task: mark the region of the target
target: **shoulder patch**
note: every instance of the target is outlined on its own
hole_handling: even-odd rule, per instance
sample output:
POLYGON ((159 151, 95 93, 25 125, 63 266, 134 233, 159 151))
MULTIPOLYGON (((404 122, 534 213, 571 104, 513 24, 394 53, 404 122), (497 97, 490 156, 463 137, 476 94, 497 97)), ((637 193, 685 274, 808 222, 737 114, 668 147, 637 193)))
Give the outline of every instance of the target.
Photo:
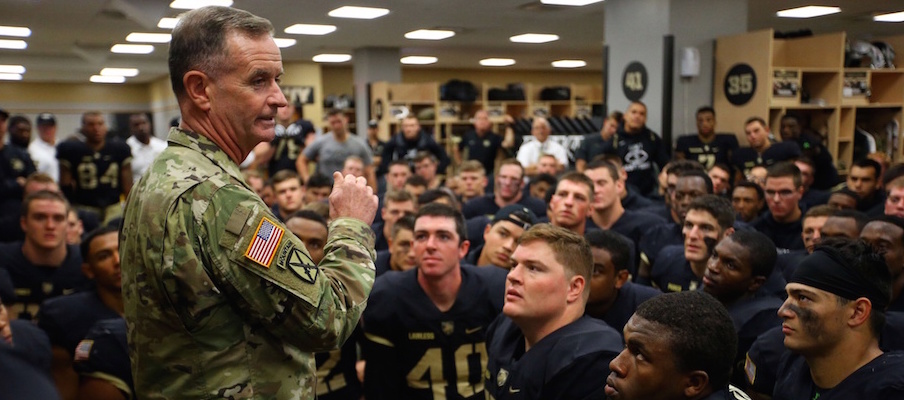
POLYGON ((278 248, 284 232, 283 229, 267 217, 263 217, 258 225, 253 238, 249 246, 244 255, 248 258, 267 268, 268 268, 278 248))
POLYGON ((290 269, 300 278, 304 281, 310 283, 315 283, 319 273, 319 269, 307 255, 300 249, 293 245, 286 245, 287 248, 280 257, 286 256, 285 265, 290 269))
POLYGON ((90 359, 90 353, 95 341, 86 339, 79 342, 79 343, 75 349, 74 357, 74 361, 84 361, 90 359))
POLYGON ((756 372, 757 367, 750 357, 747 353, 745 364, 745 372, 747 377, 750 384, 755 384, 756 372))

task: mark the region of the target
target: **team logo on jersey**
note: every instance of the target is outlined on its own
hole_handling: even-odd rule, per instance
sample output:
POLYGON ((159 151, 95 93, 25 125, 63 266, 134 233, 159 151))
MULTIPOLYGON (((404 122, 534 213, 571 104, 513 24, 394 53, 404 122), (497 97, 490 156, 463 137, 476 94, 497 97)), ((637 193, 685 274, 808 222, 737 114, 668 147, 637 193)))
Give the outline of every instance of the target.
POLYGON ((44 294, 47 295, 51 294, 53 291, 54 287, 52 282, 43 282, 42 285, 42 289, 44 294))
POLYGON ((442 321, 441 324, 441 328, 444 334, 449 335, 451 335, 454 331, 454 322, 452 321, 442 321))
POLYGON ((497 374, 497 385, 500 387, 504 386, 506 382, 509 375, 508 371, 502 368, 501 367, 499 371, 497 374))
POLYGON ((263 266, 268 268, 277 249, 284 231, 269 218, 263 217, 244 256, 263 266))
POLYGON ((11 166, 14 171, 20 172, 25 170, 25 164, 22 160, 16 159, 12 159, 11 162, 11 166))

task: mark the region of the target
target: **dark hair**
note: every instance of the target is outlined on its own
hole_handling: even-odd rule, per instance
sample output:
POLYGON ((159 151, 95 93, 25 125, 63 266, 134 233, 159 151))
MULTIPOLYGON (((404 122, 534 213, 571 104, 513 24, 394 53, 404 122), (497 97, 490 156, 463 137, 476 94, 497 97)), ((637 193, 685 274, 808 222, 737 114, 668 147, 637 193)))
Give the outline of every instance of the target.
POLYGON ((30 120, 26 117, 22 115, 17 115, 10 117, 7 122, 7 124, 8 130, 12 130, 14 126, 22 122, 28 123, 30 127, 32 125, 31 124, 30 120))
MULTIPOLYGON (((883 179, 882 181, 886 186, 886 190, 890 184, 899 178, 904 177, 904 164, 899 163, 888 167, 883 175, 883 179)), ((896 182, 895 185, 896 187, 904 186, 904 182, 896 182)))
POLYGON ((746 120, 744 125, 745 127, 750 124, 754 122, 758 122, 761 126, 768 129, 768 126, 766 122, 763 118, 756 116, 752 117, 751 117, 746 120))
POLYGON ((531 184, 542 182, 548 183, 551 187, 555 186, 558 181, 554 176, 546 173, 542 173, 535 176, 530 180, 531 184))
POLYGON ((417 199, 409 192, 402 190, 389 190, 384 195, 383 202, 385 208, 385 203, 391 202, 396 203, 411 202, 417 204, 417 199))
POLYGON ((306 184, 306 188, 318 188, 327 187, 332 188, 333 182, 332 178, 327 176, 320 173, 315 173, 309 177, 308 181, 306 184))
POLYGON ((783 121, 787 119, 792 119, 799 123, 801 123, 801 117, 795 114, 784 114, 781 118, 782 122, 783 121))
POLYGON ((331 109, 327 111, 327 117, 340 116, 345 116, 344 112, 342 110, 334 108, 331 109))
POLYGON ((619 234, 613 231, 607 230, 589 230, 584 236, 591 248, 595 248, 604 250, 608 252, 616 271, 626 270, 630 261, 630 252, 629 254, 630 243, 619 234))
POLYGON ((389 167, 391 167, 396 165, 400 165, 405 167, 410 170, 408 171, 410 172, 411 167, 408 161, 403 159, 397 159, 399 160, 394 160, 390 162, 389 167))
POLYGON ((868 158, 864 158, 854 161, 851 167, 851 171, 853 167, 864 168, 873 168, 874 173, 873 174, 874 179, 878 180, 882 172, 882 168, 880 164, 876 161, 868 158))
POLYGON ((438 164, 438 160, 436 156, 434 154, 427 151, 418 151, 415 156, 412 162, 419 163, 427 159, 428 159, 434 164, 438 164))
POLYGON ((320 214, 312 210, 307 209, 303 209, 297 211, 293 213, 287 218, 285 222, 287 223, 291 220, 297 218, 310 220, 318 223, 328 230, 329 230, 327 220, 320 214))
POLYGON ((459 237, 459 244, 468 239, 466 226, 464 218, 460 211, 450 206, 440 203, 431 203, 419 208, 414 219, 416 220, 424 216, 452 218, 454 220, 457 233, 459 237))
POLYGON ((708 172, 716 168, 720 169, 727 172, 729 175, 731 180, 731 174, 733 170, 731 167, 724 163, 718 162, 720 163, 714 163, 708 170, 708 172))
POLYGON ((860 197, 857 193, 850 189, 846 187, 843 187, 840 189, 833 191, 830 196, 831 198, 831 195, 839 194, 848 196, 859 202, 860 201, 860 197))
POLYGON ((713 114, 714 117, 715 115, 715 111, 713 107, 709 106, 703 106, 699 108, 698 108, 695 115, 698 116, 702 113, 709 113, 713 114))
POLYGON ((673 160, 666 164, 665 169, 668 175, 679 175, 686 171, 694 170, 705 171, 704 166, 698 162, 693 160, 673 160))
POLYGON ((707 194, 696 198, 690 203, 688 211, 695 210, 704 211, 709 213, 716 219, 720 226, 721 230, 725 230, 732 227, 735 219, 735 212, 731 205, 730 201, 720 196, 711 194, 707 194))
POLYGON ((275 185, 291 179, 297 179, 299 185, 303 185, 302 178, 294 171, 290 169, 285 169, 277 172, 270 178, 271 184, 275 185))
POLYGON ((767 236, 757 231, 751 230, 739 230, 732 233, 729 237, 734 242, 740 245, 746 249, 748 253, 747 263, 751 268, 751 276, 762 276, 767 278, 773 273, 777 258, 777 252, 774 242, 767 236))
POLYGON ((63 204, 67 215, 71 208, 70 204, 62 194, 58 192, 47 190, 41 190, 30 194, 25 197, 22 203, 22 216, 27 216, 31 202, 38 200, 48 200, 57 201, 63 204))
POLYGON ((435 202, 440 199, 446 199, 452 207, 460 209, 460 205, 455 195, 451 191, 450 189, 444 187, 442 188, 428 189, 417 198, 417 204, 421 206, 435 202))
POLYGON ((610 176, 613 181, 618 181, 620 177, 619 174, 618 167, 614 164, 606 160, 596 158, 586 165, 585 170, 592 170, 596 169, 605 168, 608 172, 610 176))
POLYGON ((660 295, 647 300, 638 307, 634 316, 659 325, 664 329, 658 331, 671 345, 666 347, 671 349, 676 367, 680 372, 688 372, 702 370, 708 375, 711 388, 723 388, 728 384, 738 344, 738 338, 731 318, 724 306, 712 296, 701 291, 688 291, 660 295))
POLYGON ((791 178, 796 189, 801 187, 801 174, 799 169, 792 161, 783 161, 785 162, 780 162, 768 168, 767 173, 766 182, 770 178, 776 178, 789 177, 791 178))
POLYGON ((89 253, 91 242, 96 238, 110 233, 119 232, 119 228, 117 225, 109 224, 105 224, 91 231, 84 236, 84 238, 80 244, 80 249, 83 261, 87 263, 90 255, 89 253))
POLYGON ((858 232, 862 231, 863 227, 870 221, 870 217, 866 214, 860 211, 855 210, 851 209, 841 209, 843 210, 838 210, 830 217, 837 218, 849 218, 854 220, 858 230, 858 232))
POLYGON ((390 238, 394 241, 399 231, 403 230, 407 230, 414 231, 415 220, 415 216, 411 214, 405 214, 394 223, 390 233, 390 238))
POLYGON ((172 88, 176 96, 181 98, 186 92, 182 81, 185 74, 191 70, 198 70, 210 76, 215 77, 222 73, 228 65, 227 60, 237 55, 228 54, 227 39, 229 33, 237 31, 249 38, 258 38, 264 35, 271 35, 273 31, 272 24, 267 20, 242 10, 228 7, 203 7, 182 14, 172 33, 169 52, 168 62, 172 88))
POLYGON ((805 156, 801 156, 793 160, 793 162, 800 162, 806 164, 815 170, 816 168, 815 162, 809 157, 805 156))
MULTIPOLYGON (((817 249, 825 247, 836 249, 848 268, 852 268, 871 285, 878 288, 886 303, 890 301, 892 294, 892 278, 884 257, 870 245, 862 239, 830 238, 824 238, 816 247, 817 249)), ((870 329, 877 338, 883 330, 885 323, 885 310, 873 308, 870 315, 870 329)), ((848 299, 835 295, 841 304, 846 304, 855 299, 848 299)))
POLYGON ((523 178, 525 173, 524 166, 515 158, 506 158, 499 162, 499 169, 500 171, 502 167, 506 165, 513 165, 519 167, 521 171, 521 178, 523 178))
MULTIPOLYGON (((894 215, 882 215, 870 219, 869 222, 873 222, 875 221, 888 223, 902 229, 904 232, 904 218, 899 217, 894 215)), ((902 235, 902 241, 904 241, 904 235, 902 235)))
POLYGON ((595 189, 594 184, 592 180, 582 173, 574 171, 566 173, 558 179, 558 182, 567 181, 579 184, 583 184, 589 188, 589 196, 588 200, 592 201, 593 199, 595 189))
POLYGON ((821 204, 813 207, 807 210, 802 219, 802 221, 812 217, 828 217, 836 215, 838 210, 830 206, 825 204, 821 204))
POLYGON ((700 178, 704 181, 707 193, 712 194, 714 190, 712 181, 708 174, 702 170, 692 169, 690 170, 685 170, 678 174, 678 178, 696 177, 700 178))
POLYGON ((405 185, 417 186, 424 187, 426 188, 429 184, 426 180, 426 179, 419 175, 414 174, 408 177, 405 182, 405 185))
POLYGON ((733 190, 740 188, 751 188, 755 190, 759 200, 765 200, 765 194, 763 189, 757 184, 753 182, 748 181, 744 180, 736 184, 733 190))

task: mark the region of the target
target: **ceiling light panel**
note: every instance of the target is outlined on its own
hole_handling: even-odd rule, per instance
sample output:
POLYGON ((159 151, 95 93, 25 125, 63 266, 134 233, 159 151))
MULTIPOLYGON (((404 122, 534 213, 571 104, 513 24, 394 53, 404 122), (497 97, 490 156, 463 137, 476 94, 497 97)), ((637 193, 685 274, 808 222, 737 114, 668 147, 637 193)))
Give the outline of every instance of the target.
POLYGON ((296 24, 285 28, 284 32, 288 34, 313 35, 325 35, 336 31, 337 27, 333 25, 304 24, 303 24, 296 24))
POLYGON ((31 34, 31 30, 26 27, 0 26, 0 36, 23 37, 29 37, 31 34))
POLYGON ((890 13, 873 16, 873 20, 879 22, 904 22, 904 11, 899 11, 901 12, 890 13))
POLYGON ((545 43, 558 40, 559 36, 552 34, 545 34, 527 33, 510 37, 510 41, 517 43, 530 43, 534 44, 545 43))
POLYGON ((179 20, 179 18, 164 17, 165 18, 161 18, 157 25, 158 28, 167 29, 173 29, 177 24, 179 20))
POLYGON ((373 19, 387 15, 390 10, 383 8, 362 7, 352 6, 344 6, 333 10, 328 13, 329 16, 339 18, 366 19, 373 19))
POLYGON ((21 74, 7 73, 0 73, 0 80, 11 81, 19 81, 23 79, 23 77, 21 74))
POLYGON ((338 63, 345 62, 351 60, 351 55, 347 54, 320 54, 315 56, 311 59, 315 62, 332 63, 338 63))
POLYGON ((148 54, 154 51, 154 46, 150 45, 121 44, 117 44, 111 47, 111 52, 115 53, 128 54, 148 54))
POLYGON ((126 41, 130 42, 145 43, 166 43, 170 42, 172 34, 166 33, 147 33, 133 32, 126 36, 126 41))
POLYGON ((438 61, 438 57, 428 56, 407 56, 400 59, 401 64, 414 65, 426 65, 435 63, 438 61))
POLYGON ((218 6, 229 7, 233 4, 233 0, 175 0, 170 4, 170 8, 177 9, 195 9, 207 6, 218 6))
POLYGON ((110 76, 96 75, 92 75, 89 80, 95 83, 125 83, 125 77, 121 76, 110 76))
POLYGON ((604 0, 541 0, 542 4, 552 5, 575 6, 584 6, 595 3, 601 2, 604 0))
POLYGON ((22 74, 26 72, 26 70, 24 66, 20 65, 0 65, 0 73, 11 74, 22 74))
POLYGON ((558 68, 578 68, 586 66, 586 62, 582 60, 558 60, 551 63, 552 66, 558 68))
POLYGON ((811 18, 833 14, 841 12, 840 7, 828 6, 806 6, 784 10, 776 12, 778 17, 792 18, 811 18))
POLYGON ((27 49, 27 43, 23 40, 14 40, 0 39, 0 49, 27 49))
POLYGON ((515 59, 503 58, 488 58, 480 60, 480 65, 485 66, 492 66, 497 67, 515 65, 515 59))
POLYGON ((105 76, 112 76, 133 77, 138 75, 139 70, 135 68, 104 68, 100 71, 100 75, 105 76))
POLYGON ((452 37, 455 35, 455 31, 443 30, 437 30, 421 29, 406 33, 404 37, 408 39, 421 40, 440 40, 452 37))
POLYGON ((297 43, 297 39, 283 38, 274 38, 275 43, 276 43, 279 48, 285 48, 293 46, 297 43))

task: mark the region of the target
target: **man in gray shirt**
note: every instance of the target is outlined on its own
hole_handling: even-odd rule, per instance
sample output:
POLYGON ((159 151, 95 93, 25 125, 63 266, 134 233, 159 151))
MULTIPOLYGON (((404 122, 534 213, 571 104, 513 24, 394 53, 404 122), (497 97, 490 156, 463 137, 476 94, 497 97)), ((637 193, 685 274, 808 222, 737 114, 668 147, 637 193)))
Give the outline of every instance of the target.
POLYGON ((316 169, 319 174, 330 175, 335 171, 342 171, 344 162, 350 156, 358 156, 364 161, 365 167, 364 175, 368 181, 368 185, 376 188, 376 180, 372 163, 372 156, 370 148, 364 140, 348 132, 348 122, 346 116, 339 110, 330 110, 327 115, 327 121, 330 128, 330 132, 316 138, 298 157, 296 163, 297 170, 306 183, 311 174, 307 163, 314 160, 317 164, 316 169))

